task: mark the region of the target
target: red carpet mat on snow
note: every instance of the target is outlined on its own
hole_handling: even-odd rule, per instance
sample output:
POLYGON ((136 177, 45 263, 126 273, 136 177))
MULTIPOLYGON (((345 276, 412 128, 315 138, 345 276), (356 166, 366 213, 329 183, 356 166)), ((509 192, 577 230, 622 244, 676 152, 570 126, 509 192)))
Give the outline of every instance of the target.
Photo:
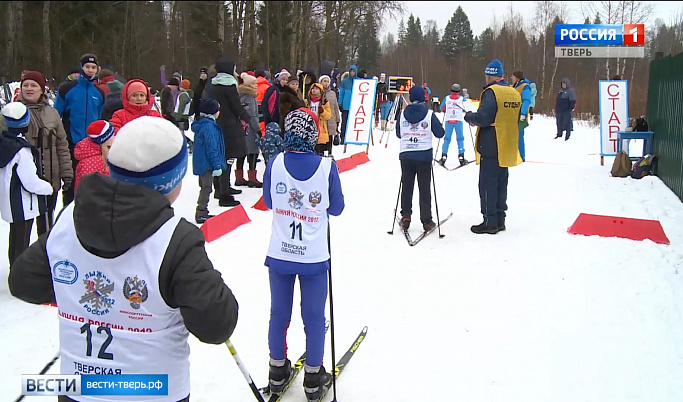
POLYGON ((247 223, 251 222, 247 214, 242 205, 238 205, 206 221, 200 228, 204 235, 206 242, 211 242, 234 230, 238 227, 247 223))
POLYGON ((574 223, 567 231, 571 234, 577 234, 590 236, 595 235, 606 237, 616 237, 641 241, 647 239, 660 244, 671 244, 665 233, 659 221, 653 220, 648 220, 588 214, 581 213, 574 223))

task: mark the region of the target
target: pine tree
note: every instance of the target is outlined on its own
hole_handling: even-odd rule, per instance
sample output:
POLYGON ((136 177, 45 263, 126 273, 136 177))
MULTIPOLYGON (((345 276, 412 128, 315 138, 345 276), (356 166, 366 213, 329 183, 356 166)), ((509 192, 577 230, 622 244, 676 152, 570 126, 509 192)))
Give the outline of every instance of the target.
POLYGON ((423 38, 421 26, 418 16, 417 20, 411 13, 407 23, 406 33, 405 44, 409 46, 422 46, 423 38))
POLYGON ((468 54, 471 53, 473 45, 473 35, 468 17, 460 6, 456 10, 453 16, 454 24, 456 47, 458 53, 464 53, 468 54))
POLYGON ((405 45, 407 33, 405 24, 403 19, 401 19, 401 20, 398 27, 398 44, 401 45, 405 45))
POLYGON ((377 22, 372 14, 368 14, 364 19, 363 25, 361 27, 361 38, 365 38, 359 43, 357 64, 361 66, 369 72, 378 70, 379 66, 378 60, 380 55, 381 46, 378 37, 378 31, 377 22))
POLYGON ((448 22, 444 30, 444 33, 440 43, 440 48, 445 57, 449 61, 453 61, 456 59, 457 51, 457 39, 455 31, 455 13, 448 22))

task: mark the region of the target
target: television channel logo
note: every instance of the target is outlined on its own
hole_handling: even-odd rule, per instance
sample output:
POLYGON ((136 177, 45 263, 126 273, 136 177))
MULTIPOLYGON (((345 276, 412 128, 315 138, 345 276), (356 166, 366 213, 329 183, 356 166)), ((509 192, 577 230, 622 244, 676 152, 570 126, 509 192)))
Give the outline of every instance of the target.
POLYGON ((602 46, 611 45, 640 46, 645 44, 645 24, 555 24, 555 45, 600 45, 602 46))

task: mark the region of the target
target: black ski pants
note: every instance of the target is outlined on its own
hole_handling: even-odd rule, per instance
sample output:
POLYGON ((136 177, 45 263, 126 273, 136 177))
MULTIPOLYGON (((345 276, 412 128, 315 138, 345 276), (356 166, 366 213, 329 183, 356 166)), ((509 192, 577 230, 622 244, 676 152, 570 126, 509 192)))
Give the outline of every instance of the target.
POLYGON ((33 219, 27 220, 10 223, 8 257, 11 266, 14 262, 29 246, 32 227, 33 223, 33 219))
POLYGON ((481 212, 486 226, 494 227, 503 226, 506 214, 507 206, 506 202, 509 173, 508 168, 500 167, 497 158, 488 158, 482 157, 480 162, 479 181, 479 189, 481 212))
POLYGON ((409 159, 400 160, 402 172, 401 181, 402 188, 401 197, 401 217, 410 217, 412 214, 412 205, 415 177, 417 176, 419 195, 420 218, 422 223, 432 222, 431 207, 431 189, 430 191, 432 162, 430 161, 421 161, 409 159))

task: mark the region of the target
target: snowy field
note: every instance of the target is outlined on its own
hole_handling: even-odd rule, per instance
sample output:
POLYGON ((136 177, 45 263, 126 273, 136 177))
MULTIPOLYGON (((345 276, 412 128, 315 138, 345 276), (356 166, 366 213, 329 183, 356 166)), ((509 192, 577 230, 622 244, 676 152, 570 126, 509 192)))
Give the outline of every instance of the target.
MULTIPOLYGON (((395 401, 618 402, 626 401, 659 402, 683 400, 683 321, 681 312, 683 261, 683 204, 657 177, 636 180, 609 177, 613 157, 600 166, 598 129, 578 123, 570 141, 554 140, 555 121, 537 115, 526 132, 527 163, 510 169, 507 230, 494 236, 471 234, 470 226, 481 222, 477 185, 478 168, 475 164, 450 172, 435 165, 436 186, 441 218, 453 211, 454 217, 441 228, 446 237, 431 236, 412 248, 398 231, 389 236, 399 183, 398 140, 392 132, 388 147, 378 143, 381 133, 376 131, 369 162, 341 175, 347 210, 331 220, 336 347, 339 359, 364 325, 370 328, 366 339, 336 384, 339 402, 395 401), (569 235, 567 229, 581 212, 659 220, 672 244, 668 246, 642 241, 569 235)), ((239 321, 232 340, 258 387, 267 385, 269 297, 267 269, 263 264, 270 234, 271 213, 252 209, 262 190, 246 188, 238 198, 244 205, 252 222, 207 245, 208 254, 240 302, 239 321)), ((20 394, 20 374, 37 374, 58 350, 58 321, 55 307, 30 305, 13 298, 7 290, 8 262, 3 256, 0 262, 0 341, 4 348, 0 371, 0 400, 12 400, 20 394)), ((204 345, 191 336, 191 401, 250 401, 255 400, 225 345, 204 345)), ((192 222, 199 188, 196 177, 188 173, 175 211, 192 222)), ((289 358, 296 359, 305 346, 302 320, 295 307, 288 336, 289 358)), ((304 401, 301 374, 283 400, 304 401)), ((351 145, 344 156, 342 146, 334 149, 337 160, 365 149, 351 145)), ((0 222, 1 249, 6 251, 8 224, 0 222)), ((467 159, 473 158, 472 142, 466 125, 467 159)), ((213 214, 223 211, 212 197, 209 208, 213 214)), ((329 333, 324 364, 330 369, 329 333)), ((454 138, 450 155, 458 155, 454 138)), ((420 225, 415 212, 413 228, 420 225)), ((419 210, 415 191, 414 211, 419 210)))

